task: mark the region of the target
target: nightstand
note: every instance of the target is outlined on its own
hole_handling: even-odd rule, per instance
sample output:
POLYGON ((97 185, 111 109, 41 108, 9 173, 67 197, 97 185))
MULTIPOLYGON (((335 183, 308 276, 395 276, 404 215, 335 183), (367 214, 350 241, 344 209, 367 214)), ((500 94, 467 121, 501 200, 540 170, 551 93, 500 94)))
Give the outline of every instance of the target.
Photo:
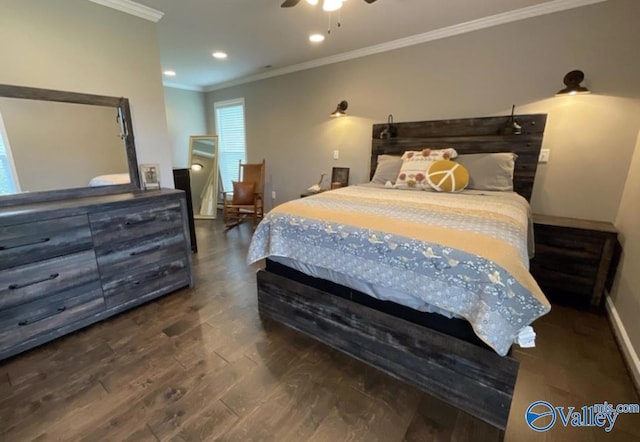
POLYGON ((611 223, 534 214, 535 255, 530 264, 530 271, 550 301, 603 311, 604 303, 604 288, 610 291, 620 254, 620 246, 617 239, 617 231, 611 223))

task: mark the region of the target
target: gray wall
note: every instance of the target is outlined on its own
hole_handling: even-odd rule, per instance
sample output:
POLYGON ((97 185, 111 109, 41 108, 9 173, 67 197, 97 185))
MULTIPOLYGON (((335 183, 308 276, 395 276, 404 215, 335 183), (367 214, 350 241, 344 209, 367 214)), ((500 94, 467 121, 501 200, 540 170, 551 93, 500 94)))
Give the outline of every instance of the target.
POLYGON ((163 188, 173 186, 171 149, 166 122, 156 27, 154 23, 83 0, 2 0, 0 19, 0 40, 2 44, 2 67, 0 71, 0 83, 105 95, 127 97, 130 101, 139 163, 159 163, 163 188))
MULTIPOLYGON (((619 237, 623 248, 623 254, 615 282, 612 296, 615 302, 616 309, 625 328, 629 340, 636 352, 636 364, 640 353, 640 306, 640 198, 640 133, 639 131, 635 152, 631 161, 630 169, 617 218, 616 225, 620 233, 619 237)), ((636 385, 640 386, 640 366, 635 367, 636 385)))
POLYGON ((207 108, 211 125, 214 101, 245 97, 248 153, 250 162, 266 158, 268 175, 277 194, 276 203, 292 199, 334 166, 351 167, 351 182, 362 182, 368 179, 372 124, 386 121, 387 114, 392 112, 397 122, 507 114, 513 102, 520 113, 548 113, 548 121, 543 147, 551 150, 551 162, 539 166, 532 202, 533 211, 540 213, 615 222, 620 229, 625 251, 613 297, 623 323, 636 350, 640 353, 640 330, 637 319, 640 315, 640 234, 638 230, 640 190, 640 147, 638 143, 640 124, 640 60, 638 44, 640 40, 640 0, 610 0, 603 3, 513 23, 415 46, 207 93, 207 108), (593 95, 555 98, 554 93, 562 88, 562 76, 574 68, 583 69, 593 95), (343 98, 349 101, 348 118, 332 120, 327 116, 343 98), (332 160, 333 149, 340 149, 340 160, 332 160))
POLYGON ((171 141, 173 156, 173 166, 180 168, 188 167, 189 149, 189 137, 193 135, 203 135, 207 134, 206 114, 205 105, 205 95, 201 92, 165 87, 164 90, 167 121, 168 129, 171 141))

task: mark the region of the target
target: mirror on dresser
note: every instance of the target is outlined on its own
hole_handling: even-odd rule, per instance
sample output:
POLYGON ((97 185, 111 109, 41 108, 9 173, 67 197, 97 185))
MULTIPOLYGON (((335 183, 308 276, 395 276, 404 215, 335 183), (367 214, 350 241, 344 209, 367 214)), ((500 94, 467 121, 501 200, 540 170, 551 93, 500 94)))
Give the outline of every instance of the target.
POLYGON ((199 135, 190 137, 189 150, 190 183, 193 203, 194 218, 199 219, 215 219, 217 214, 218 198, 218 182, 219 178, 218 157, 218 137, 214 135, 199 135))
POLYGON ((62 198, 109 194, 139 189, 140 185, 129 104, 126 98, 95 95, 8 85, 0 85, 0 207, 25 202, 34 202, 62 198))

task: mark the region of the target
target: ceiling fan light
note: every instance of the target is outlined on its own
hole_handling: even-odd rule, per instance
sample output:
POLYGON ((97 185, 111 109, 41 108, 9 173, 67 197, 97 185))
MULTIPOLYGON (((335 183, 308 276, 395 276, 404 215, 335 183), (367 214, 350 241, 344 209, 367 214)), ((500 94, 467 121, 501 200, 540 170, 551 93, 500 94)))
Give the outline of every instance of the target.
POLYGON ((307 3, 313 6, 317 5, 318 4, 318 0, 306 0, 307 3))
POLYGON ((319 43, 323 41, 324 41, 325 38, 324 35, 320 34, 313 34, 309 36, 309 40, 314 43, 319 43))
POLYGON ((335 11, 341 8, 342 6, 342 0, 324 0, 323 3, 323 10, 327 12, 330 12, 335 11))

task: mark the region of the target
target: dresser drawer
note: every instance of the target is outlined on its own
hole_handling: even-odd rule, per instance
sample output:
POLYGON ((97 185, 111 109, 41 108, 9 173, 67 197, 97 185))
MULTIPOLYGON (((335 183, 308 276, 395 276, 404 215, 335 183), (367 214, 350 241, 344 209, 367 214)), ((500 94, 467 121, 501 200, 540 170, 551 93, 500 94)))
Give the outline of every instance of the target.
POLYGON ((186 243, 183 231, 181 227, 128 241, 106 244, 95 249, 101 277, 104 281, 112 276, 124 273, 144 266, 171 258, 182 258, 186 256, 186 243))
POLYGON ((0 270, 16 267, 32 262, 40 261, 92 248, 92 238, 87 216, 83 215, 75 216, 0 227, 0 270))
POLYGON ((143 237, 157 234, 174 229, 183 229, 181 205, 179 201, 171 201, 160 204, 147 204, 134 207, 91 214, 89 219, 93 233, 93 239, 96 247, 115 242, 137 240, 143 237))
POLYGON ((188 262, 186 258, 159 262, 125 273, 103 280, 103 286, 105 301, 107 309, 115 307, 131 302, 148 300, 190 284, 190 279, 188 269, 188 262))
POLYGON ((0 353, 18 344, 23 344, 29 340, 55 331, 59 328, 101 312, 104 310, 104 300, 101 287, 98 281, 82 286, 74 290, 22 305, 0 312, 0 353))
POLYGON ((99 279, 95 255, 93 250, 84 251, 13 268, 0 272, 0 310, 26 303, 94 281, 99 279))

